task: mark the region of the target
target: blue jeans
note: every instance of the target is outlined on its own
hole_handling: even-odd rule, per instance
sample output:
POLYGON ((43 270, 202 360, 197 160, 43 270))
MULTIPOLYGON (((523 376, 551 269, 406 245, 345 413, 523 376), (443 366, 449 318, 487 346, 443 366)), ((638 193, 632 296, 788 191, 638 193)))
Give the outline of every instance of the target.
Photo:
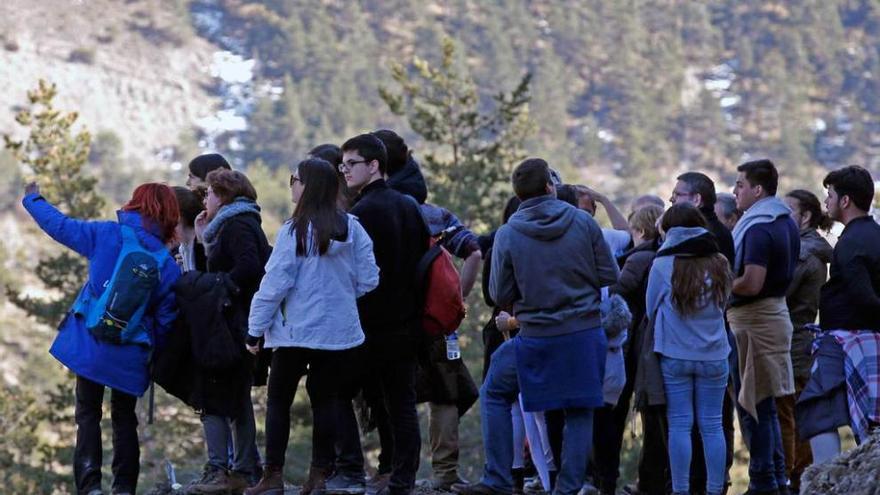
MULTIPOLYGON (((482 433, 486 460, 481 482, 494 490, 504 493, 510 493, 513 485, 511 470, 513 463, 513 431, 511 413, 511 406, 516 403, 519 391, 515 342, 507 341, 492 354, 490 367, 480 392, 482 433)), ((593 409, 583 408, 565 408, 565 422, 561 464, 552 495, 574 495, 582 488, 592 441, 593 409)))
MULTIPOLYGON (((726 465, 726 444, 722 427, 722 407, 728 381, 728 364, 726 359, 707 361, 696 361, 664 357, 660 360, 667 401, 667 411, 669 434, 668 446, 670 467, 674 493, 688 493, 692 452, 692 432, 695 414, 702 441, 704 458, 706 463, 707 485, 706 490, 708 494, 720 494, 724 488, 726 465)), ((694 487, 698 492, 704 487, 694 487)))
POLYGON ((750 438, 749 488, 764 491, 774 490, 787 485, 784 450, 779 422, 774 398, 770 397, 761 401, 756 405, 757 419, 746 413, 741 415, 741 427, 744 435, 750 438))

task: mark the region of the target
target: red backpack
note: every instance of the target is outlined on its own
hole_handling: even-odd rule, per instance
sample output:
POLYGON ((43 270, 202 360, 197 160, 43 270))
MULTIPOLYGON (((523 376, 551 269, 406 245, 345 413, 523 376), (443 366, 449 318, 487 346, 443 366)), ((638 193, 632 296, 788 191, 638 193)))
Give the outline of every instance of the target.
POLYGON ((423 330, 428 337, 437 337, 449 335, 456 331, 467 314, 461 292, 461 284, 459 275, 449 252, 440 243, 450 232, 445 232, 439 236, 430 239, 428 251, 421 257, 416 270, 416 286, 420 288, 423 301, 422 322, 423 330))

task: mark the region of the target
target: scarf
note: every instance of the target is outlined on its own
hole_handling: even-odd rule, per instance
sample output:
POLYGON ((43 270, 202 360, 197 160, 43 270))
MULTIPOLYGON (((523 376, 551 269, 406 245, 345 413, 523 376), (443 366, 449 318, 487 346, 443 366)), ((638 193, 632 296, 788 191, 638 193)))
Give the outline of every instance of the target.
POLYGON ((771 223, 783 215, 790 215, 791 211, 783 201, 774 196, 769 196, 758 201, 751 206, 737 223, 732 233, 734 242, 735 254, 734 273, 738 274, 742 266, 744 253, 743 244, 747 231, 752 227, 759 224, 771 223))
POLYGON ((203 234, 203 242, 207 255, 210 256, 219 239, 219 235, 225 223, 233 217, 244 214, 253 213, 260 216, 260 208, 255 201, 241 196, 236 198, 230 203, 221 207, 215 216, 210 222, 203 234))

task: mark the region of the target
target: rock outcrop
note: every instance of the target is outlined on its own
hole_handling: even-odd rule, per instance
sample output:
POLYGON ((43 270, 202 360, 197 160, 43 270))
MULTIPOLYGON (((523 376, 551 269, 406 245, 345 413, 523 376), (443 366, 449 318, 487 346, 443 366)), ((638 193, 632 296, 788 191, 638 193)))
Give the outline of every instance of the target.
POLYGON ((861 445, 824 464, 808 468, 802 477, 800 494, 808 495, 880 495, 880 433, 876 429, 869 439, 861 445))

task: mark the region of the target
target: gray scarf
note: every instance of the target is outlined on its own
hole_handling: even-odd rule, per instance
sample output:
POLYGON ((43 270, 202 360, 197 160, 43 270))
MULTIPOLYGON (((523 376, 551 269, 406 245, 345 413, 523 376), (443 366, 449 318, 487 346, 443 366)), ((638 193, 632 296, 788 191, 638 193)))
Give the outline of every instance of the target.
POLYGON ((732 233, 733 237, 736 255, 735 254, 734 273, 738 274, 742 265, 744 252, 743 243, 746 233, 751 227, 755 225, 773 222, 778 218, 785 215, 790 215, 791 211, 785 203, 775 196, 769 196, 758 201, 751 206, 737 223, 732 233))
POLYGON ((219 239, 219 235, 225 223, 230 219, 241 214, 254 213, 260 216, 260 208, 255 201, 241 196, 236 198, 230 203, 221 207, 215 216, 208 225, 203 234, 203 243, 206 251, 206 255, 210 256, 219 239))

